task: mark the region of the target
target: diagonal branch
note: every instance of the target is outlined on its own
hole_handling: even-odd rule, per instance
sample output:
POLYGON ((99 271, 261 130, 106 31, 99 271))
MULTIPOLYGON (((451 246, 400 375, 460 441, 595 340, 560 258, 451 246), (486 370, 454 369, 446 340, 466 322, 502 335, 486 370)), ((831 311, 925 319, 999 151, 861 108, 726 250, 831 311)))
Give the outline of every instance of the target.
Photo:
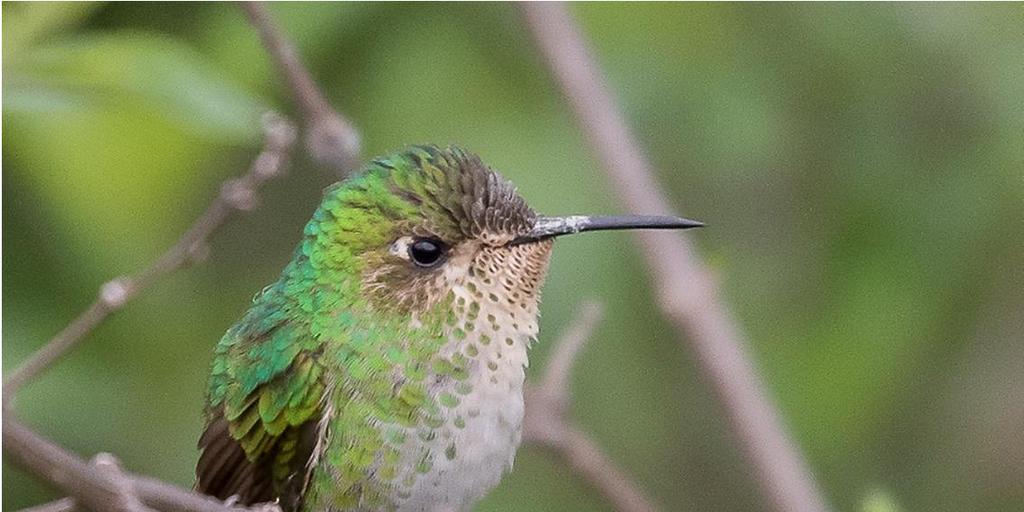
POLYGON ((5 453, 17 462, 58 489, 74 496, 77 501, 93 511, 107 510, 115 512, 150 512, 154 510, 141 503, 119 471, 102 470, 96 465, 90 464, 38 435, 15 419, 8 413, 3 416, 3 437, 5 453))
POLYGON ((3 419, 3 437, 5 453, 21 465, 51 485, 73 497, 26 509, 22 512, 69 512, 79 510, 79 503, 89 510, 100 512, 113 511, 148 512, 155 510, 181 512, 270 512, 277 509, 268 505, 249 507, 230 506, 210 497, 150 478, 124 473, 110 454, 101 454, 90 463, 44 438, 7 413, 3 419))
POLYGON ((628 512, 646 512, 657 510, 629 477, 610 460, 590 437, 571 423, 567 413, 570 398, 569 387, 569 377, 579 352, 592 334, 600 319, 602 307, 596 302, 585 302, 575 322, 555 344, 555 350, 539 383, 527 387, 525 393, 526 412, 523 430, 524 440, 549 448, 557 453, 568 462, 570 466, 602 493, 618 510, 628 512))
POLYGON ((304 119, 305 143, 307 150, 317 162, 331 166, 344 173, 357 167, 360 163, 360 137, 353 125, 330 106, 306 68, 302 65, 299 55, 291 42, 286 39, 263 3, 246 1, 241 4, 250 22, 257 30, 265 48, 287 83, 304 119))
MULTIPOLYGON (((155 479, 125 474, 111 455, 100 456, 90 464, 22 424, 13 416, 13 399, 21 387, 45 371, 77 345, 97 326, 160 278, 205 256, 207 240, 235 213, 255 208, 257 189, 266 181, 282 173, 295 137, 295 128, 281 117, 269 113, 264 119, 264 148, 251 165, 248 173, 223 184, 218 195, 204 212, 174 245, 136 276, 113 279, 101 287, 97 298, 85 311, 5 378, 2 395, 4 455, 70 496, 35 508, 39 511, 72 511, 84 508, 95 511, 150 512, 154 510, 201 512, 277 510, 275 505, 247 508, 228 506, 210 497, 182 489, 155 479)), ((306 144, 315 158, 346 170, 359 164, 359 138, 353 127, 329 106, 299 62, 290 44, 278 33, 262 5, 248 3, 245 7, 271 54, 276 59, 294 92, 306 122, 306 144)))
POLYGON ((69 498, 62 498, 54 501, 22 509, 18 512, 77 512, 81 510, 73 499, 69 498))
MULTIPOLYGON (((827 506, 796 446, 790 440, 745 348, 746 343, 735 321, 720 300, 712 274, 699 260, 692 247, 682 236, 638 230, 637 237, 650 270, 663 313, 677 327, 681 339, 687 340, 724 409, 731 427, 743 450, 766 499, 778 511, 825 511, 827 506)), ((655 173, 621 115, 577 26, 563 4, 531 2, 521 4, 528 25, 547 63, 568 101, 589 143, 605 169, 624 205, 633 212, 670 213, 671 209, 654 177, 655 173)))
MULTIPOLYGON (((77 345, 97 326, 160 278, 205 256, 208 238, 236 212, 252 209, 256 204, 256 193, 262 183, 282 172, 295 137, 295 128, 281 117, 270 114, 264 117, 265 145, 245 176, 224 182, 219 194, 192 226, 172 247, 136 276, 117 278, 103 285, 96 300, 64 329, 5 378, 2 395, 4 453, 16 463, 70 496, 35 508, 39 511, 74 511, 83 507, 95 511, 149 512, 153 509, 188 512, 261 511, 278 509, 273 505, 247 508, 228 506, 214 499, 151 478, 124 474, 111 456, 100 457, 91 464, 36 433, 15 419, 12 408, 13 399, 22 386, 45 371, 77 345)), ((292 47, 278 32, 261 4, 246 4, 245 8, 253 24, 258 28, 268 50, 278 63, 294 93, 306 123, 306 146, 315 158, 345 171, 359 163, 359 138, 355 129, 329 106, 299 61, 292 47)))
POLYGON ((12 397, 25 383, 47 369, 74 347, 90 332, 110 315, 123 307, 130 300, 162 277, 203 256, 210 236, 236 212, 250 210, 256 205, 256 190, 263 183, 281 173, 285 165, 287 154, 295 138, 295 130, 289 122, 274 113, 264 116, 264 149, 253 162, 247 175, 224 182, 219 194, 204 212, 176 243, 155 261, 134 277, 122 277, 109 281, 101 287, 96 300, 78 317, 4 379, 3 406, 7 408, 12 397))
MULTIPOLYGON (((247 508, 235 507, 151 478, 123 473, 113 460, 101 457, 92 465, 32 431, 14 418, 9 409, 12 397, 21 386, 44 371, 76 345, 99 324, 159 278, 204 254, 206 240, 233 212, 253 208, 257 186, 280 172, 295 131, 285 122, 273 118, 268 120, 266 146, 246 176, 225 183, 212 205, 171 249, 136 277, 115 279, 102 287, 98 298, 88 309, 5 380, 3 394, 3 438, 6 455, 70 496, 35 509, 50 512, 78 510, 80 506, 92 510, 226 512, 266 510, 268 506, 247 508)), ((527 389, 527 415, 524 424, 524 438, 558 451, 572 466, 621 510, 642 511, 655 509, 630 480, 601 451, 591 439, 567 420, 568 376, 576 356, 599 318, 599 308, 591 304, 582 311, 580 322, 566 336, 556 352, 540 385, 527 389)), ((352 126, 329 106, 288 42, 283 37, 261 3, 246 3, 243 7, 290 86, 305 120, 307 149, 318 160, 344 170, 354 167, 359 161, 358 135, 352 126)))
POLYGON ((295 137, 295 130, 288 121, 274 114, 264 116, 265 141, 263 149, 244 176, 226 181, 209 207, 173 246, 137 276, 117 278, 102 286, 97 300, 83 313, 10 375, 3 384, 3 440, 4 454, 45 481, 73 498, 74 504, 63 500, 46 506, 81 505, 93 511, 150 512, 154 509, 202 512, 220 512, 245 509, 226 507, 214 499, 150 479, 125 475, 111 457, 100 457, 92 465, 34 432, 15 418, 11 409, 16 392, 26 383, 47 369, 85 338, 96 326, 161 277, 181 268, 203 254, 209 237, 236 212, 248 210, 255 206, 257 189, 265 181, 282 173, 295 137))

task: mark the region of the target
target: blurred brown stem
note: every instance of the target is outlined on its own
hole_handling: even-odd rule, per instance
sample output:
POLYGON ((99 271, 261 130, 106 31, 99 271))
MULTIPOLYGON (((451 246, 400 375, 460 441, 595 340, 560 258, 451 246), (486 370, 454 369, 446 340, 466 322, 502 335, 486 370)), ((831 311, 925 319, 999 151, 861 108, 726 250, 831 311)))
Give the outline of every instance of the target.
POLYGON ((525 394, 526 410, 523 432, 524 441, 534 443, 553 450, 568 462, 571 467, 602 493, 618 510, 628 512, 647 512, 657 510, 633 482, 608 458, 591 438, 570 422, 567 412, 570 399, 569 382, 570 373, 579 353, 592 334, 600 319, 602 307, 594 302, 585 302, 573 326, 568 329, 555 344, 554 352, 539 383, 527 386, 525 394))
MULTIPOLYGON (((735 321, 719 299, 717 287, 711 273, 699 260, 690 244, 682 236, 648 231, 636 231, 636 236, 651 272, 663 313, 679 329, 680 337, 688 342, 725 411, 731 427, 740 443, 763 494, 774 509, 780 511, 825 511, 827 506, 797 448, 788 437, 745 349, 746 344, 735 321)), ((521 4, 528 25, 548 65, 569 103, 593 151, 602 164, 623 204, 635 213, 670 213, 671 209, 655 179, 655 173, 622 117, 586 44, 572 17, 562 3, 529 2, 521 4)))
POLYGON ((62 498, 57 500, 50 502, 27 508, 21 509, 20 512, 75 512, 80 510, 73 499, 69 498, 62 498))
MULTIPOLYGON (((79 505, 95 511, 147 512, 151 510, 209 512, 267 510, 267 506, 244 508, 228 506, 213 499, 151 478, 123 473, 112 458, 101 458, 92 465, 19 423, 9 408, 18 389, 56 362, 105 319, 161 277, 204 255, 206 241, 234 212, 254 207, 258 186, 281 171, 295 134, 290 125, 279 118, 268 118, 265 147, 245 176, 225 183, 219 196, 174 246, 137 276, 115 279, 102 286, 96 302, 5 379, 3 393, 3 451, 16 462, 71 497, 35 508, 52 512, 77 509, 79 505)), ((576 326, 563 338, 540 384, 527 389, 527 414, 524 424, 524 438, 555 450, 622 511, 654 511, 654 506, 623 472, 616 467, 589 437, 568 421, 566 412, 569 399, 568 376, 577 355, 600 316, 598 305, 586 305, 576 326)), ((292 45, 283 37, 261 3, 243 3, 243 7, 293 93, 305 120, 306 146, 315 159, 346 171, 359 163, 359 137, 352 125, 330 107, 306 70, 302 66, 292 45)), ((571 24, 560 7, 526 7, 528 14, 553 9, 571 24)), ((535 29, 544 23, 530 18, 535 29)), ((667 277, 680 277, 663 270, 667 277)))
POLYGON ((361 163, 360 152, 360 138, 358 132, 351 123, 332 108, 306 68, 302 64, 298 53, 291 42, 285 38, 263 2, 242 2, 242 6, 251 24, 255 27, 266 50, 284 78, 298 106, 304 121, 305 143, 307 150, 316 161, 335 168, 343 174, 355 168, 361 163))
POLYGON ((275 114, 267 114, 264 119, 264 148, 252 164, 247 175, 223 183, 219 194, 204 212, 174 245, 136 276, 116 278, 101 286, 96 300, 81 314, 45 345, 30 356, 28 360, 10 373, 4 380, 3 403, 6 410, 12 397, 25 383, 44 371, 78 344, 83 338, 112 313, 122 308, 125 304, 160 278, 203 256, 209 238, 234 212, 249 210, 255 206, 256 192, 262 183, 282 172, 288 152, 294 140, 294 129, 288 121, 275 114))
POLYGON ((245 175, 224 182, 218 195, 207 209, 172 247, 136 276, 115 279, 102 286, 97 300, 63 330, 8 376, 3 385, 3 448, 5 456, 71 497, 75 503, 94 511, 149 512, 154 509, 205 512, 219 512, 244 509, 227 507, 213 499, 155 480, 125 475, 111 457, 100 457, 92 465, 34 432, 15 418, 11 407, 16 393, 26 383, 47 369, 85 338, 95 327, 158 279, 184 266, 204 253, 207 241, 235 212, 249 210, 255 206, 257 190, 265 181, 282 173, 295 137, 295 130, 288 121, 273 113, 264 117, 264 147, 245 175))
POLYGON ((211 497, 200 494, 151 478, 134 475, 121 471, 115 460, 109 454, 101 454, 90 463, 49 441, 22 424, 9 413, 5 413, 3 419, 4 452, 15 461, 54 487, 72 496, 22 511, 45 512, 69 512, 79 509, 79 504, 94 512, 150 512, 157 510, 168 512, 272 512, 276 507, 265 505, 250 507, 229 506, 211 497))

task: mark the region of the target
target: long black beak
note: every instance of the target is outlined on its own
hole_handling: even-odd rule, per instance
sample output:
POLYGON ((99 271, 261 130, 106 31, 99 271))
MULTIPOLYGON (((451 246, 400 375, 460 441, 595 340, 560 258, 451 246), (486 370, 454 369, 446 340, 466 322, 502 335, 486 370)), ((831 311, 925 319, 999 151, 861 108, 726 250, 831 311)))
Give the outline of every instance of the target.
POLYGON ((512 240, 508 245, 515 245, 532 242, 568 234, 572 234, 589 231, 608 230, 643 229, 685 229, 703 227, 704 223, 674 216, 638 215, 624 215, 620 216, 580 216, 558 217, 539 217, 532 230, 528 233, 512 240))

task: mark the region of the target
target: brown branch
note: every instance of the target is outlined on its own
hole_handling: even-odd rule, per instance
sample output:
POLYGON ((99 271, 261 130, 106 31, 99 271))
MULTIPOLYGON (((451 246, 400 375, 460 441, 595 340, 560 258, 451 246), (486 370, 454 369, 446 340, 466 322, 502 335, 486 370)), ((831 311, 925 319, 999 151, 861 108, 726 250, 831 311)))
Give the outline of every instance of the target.
MULTIPOLYGON (((764 495, 773 508, 780 511, 824 511, 827 506, 797 448, 790 440, 744 348, 746 344, 735 321, 720 300, 712 274, 699 260, 692 247, 682 236, 648 231, 636 233, 652 276, 663 313, 678 328, 681 338, 687 341, 725 410, 730 426, 740 443, 764 495)), ((654 178, 655 174, 622 117, 578 28, 563 4, 557 3, 530 2, 521 4, 528 25, 546 61, 569 103, 591 147, 603 166, 625 206, 633 212, 670 213, 671 209, 654 178)))
POLYGON ((144 506, 132 492, 119 471, 103 470, 69 453, 35 433, 14 419, 12 414, 6 413, 3 418, 3 438, 5 454, 53 486, 73 496, 80 503, 94 511, 137 512, 149 512, 153 509, 144 506))
POLYGON ((299 55, 290 41, 286 39, 262 2, 242 2, 242 7, 251 23, 257 30, 264 46, 284 78, 298 106, 305 124, 305 143, 307 150, 317 162, 333 167, 344 173, 357 167, 360 163, 360 138, 358 132, 351 123, 332 108, 301 61, 299 55))
POLYGON ((3 418, 3 439, 5 455, 49 484, 74 498, 66 498, 27 510, 57 512, 78 510, 77 504, 95 512, 120 511, 147 512, 154 510, 181 512, 250 512, 271 510, 264 506, 248 508, 228 506, 213 498, 152 479, 124 473, 112 463, 109 455, 98 457, 94 463, 90 463, 44 438, 21 423, 6 411, 3 418))
MULTIPOLYGON (((91 465, 19 423, 8 409, 12 397, 21 386, 51 366, 111 314, 161 276, 181 267, 204 252, 206 240, 234 211, 253 208, 258 185, 278 173, 295 133, 283 122, 277 134, 268 126, 266 147, 245 177, 225 183, 218 198, 174 247, 136 277, 115 279, 102 287, 98 298, 87 310, 6 379, 3 393, 5 453, 18 463, 74 498, 66 498, 31 509, 35 512, 59 512, 76 510, 80 504, 92 510, 147 511, 154 509, 172 511, 214 512, 276 509, 272 504, 248 508, 228 506, 214 499, 151 478, 124 474, 113 460, 102 458, 91 465)), ((527 389, 527 415, 524 424, 524 438, 558 451, 573 467, 621 510, 642 511, 655 509, 623 472, 616 467, 590 438, 567 421, 568 376, 576 356, 599 318, 599 308, 592 304, 585 308, 578 323, 559 344, 541 384, 527 389)), ((289 84, 306 122, 306 147, 317 160, 347 171, 359 163, 359 137, 353 126, 330 107, 301 63, 292 45, 283 38, 262 4, 245 2, 244 9, 289 84)))
MULTIPOLYGON (((203 512, 220 512, 246 509, 227 507, 214 499, 150 479, 125 475, 111 457, 101 457, 91 464, 44 438, 16 420, 11 409, 16 392, 26 383, 47 369, 81 341, 100 323, 157 280, 204 254, 207 240, 234 212, 249 210, 255 206, 257 188, 265 181, 282 173, 295 137, 295 130, 289 122, 273 113, 264 117, 265 140, 263 149, 251 165, 247 174, 224 183, 219 194, 199 218, 171 248, 135 277, 125 277, 112 280, 101 287, 98 299, 67 327, 34 354, 5 380, 3 390, 3 446, 5 456, 74 499, 74 503, 95 511, 148 512, 154 509, 203 512)), ((51 506, 58 507, 68 502, 62 500, 51 506)))
MULTIPOLYGON (((296 133, 292 125, 278 116, 268 115, 264 120, 265 138, 263 150, 254 161, 246 175, 224 183, 218 196, 185 234, 166 252, 136 276, 117 278, 103 285, 96 300, 81 314, 5 379, 2 393, 4 454, 15 462, 70 496, 33 509, 37 511, 74 511, 81 506, 94 511, 149 512, 153 510, 211 512, 251 510, 267 510, 268 506, 245 508, 228 506, 214 499, 150 478, 124 474, 112 456, 99 456, 92 465, 36 433, 16 420, 11 409, 13 399, 22 386, 49 368, 78 344, 103 321, 160 278, 204 256, 208 239, 233 213, 255 207, 257 190, 262 183, 282 172, 296 133)), ((305 120, 306 146, 316 160, 347 171, 359 164, 359 137, 353 126, 331 108, 301 64, 291 44, 283 38, 261 4, 245 3, 244 7, 252 23, 259 31, 264 44, 288 82, 305 120)))
POLYGON ((62 498, 57 500, 39 505, 22 509, 18 512, 77 512, 80 510, 73 499, 69 498, 62 498))
MULTIPOLYGON (((137 276, 117 278, 103 285, 96 300, 79 316, 5 379, 2 393, 4 453, 15 462, 70 496, 35 508, 44 511, 71 511, 83 507, 96 511, 148 512, 152 510, 211 512, 251 510, 267 510, 268 506, 245 508, 227 506, 214 499, 150 478, 123 474, 112 456, 99 457, 92 465, 16 421, 11 408, 15 395, 22 386, 46 370, 78 344, 104 320, 161 277, 205 255, 207 239, 234 213, 255 207, 257 189, 265 181, 282 172, 289 151, 295 139, 295 129, 282 118, 270 115, 264 118, 265 146, 245 176, 224 183, 218 196, 179 241, 137 276)), ((279 33, 262 4, 245 4, 245 10, 290 85, 305 120, 307 148, 316 159, 347 171, 359 164, 359 138, 354 128, 329 106, 299 61, 292 47, 279 33)))
POLYGON ((567 414, 570 397, 569 388, 569 377, 579 352, 592 334, 601 316, 601 305, 587 301, 583 306, 576 321, 555 344, 555 350, 539 383, 526 388, 525 394, 526 412, 523 431, 524 441, 544 446, 556 452, 569 463, 572 468, 597 489, 620 511, 631 512, 644 512, 657 510, 622 470, 617 467, 587 435, 572 424, 567 414))
POLYGON ((173 246, 135 277, 122 277, 109 281, 101 287, 96 300, 80 315, 5 379, 3 389, 3 404, 6 409, 12 397, 25 383, 47 369, 76 345, 90 332, 112 313, 120 309, 130 300, 157 280, 205 254, 208 239, 233 213, 252 209, 255 205, 257 188, 264 182, 282 172, 288 151, 294 141, 295 131, 289 122, 275 114, 267 114, 264 118, 265 141, 263 150, 253 162, 247 175, 223 183, 219 194, 206 210, 173 246))

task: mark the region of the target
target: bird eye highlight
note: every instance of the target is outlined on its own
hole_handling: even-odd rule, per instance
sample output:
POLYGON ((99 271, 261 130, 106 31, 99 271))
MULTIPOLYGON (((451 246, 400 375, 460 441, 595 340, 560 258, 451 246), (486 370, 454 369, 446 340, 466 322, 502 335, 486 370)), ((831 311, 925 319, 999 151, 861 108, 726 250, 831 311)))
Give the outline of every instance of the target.
POLYGON ((415 240, 409 247, 409 257, 413 263, 422 268, 429 268, 436 267, 444 261, 448 248, 444 243, 439 240, 431 238, 420 238, 415 240))

